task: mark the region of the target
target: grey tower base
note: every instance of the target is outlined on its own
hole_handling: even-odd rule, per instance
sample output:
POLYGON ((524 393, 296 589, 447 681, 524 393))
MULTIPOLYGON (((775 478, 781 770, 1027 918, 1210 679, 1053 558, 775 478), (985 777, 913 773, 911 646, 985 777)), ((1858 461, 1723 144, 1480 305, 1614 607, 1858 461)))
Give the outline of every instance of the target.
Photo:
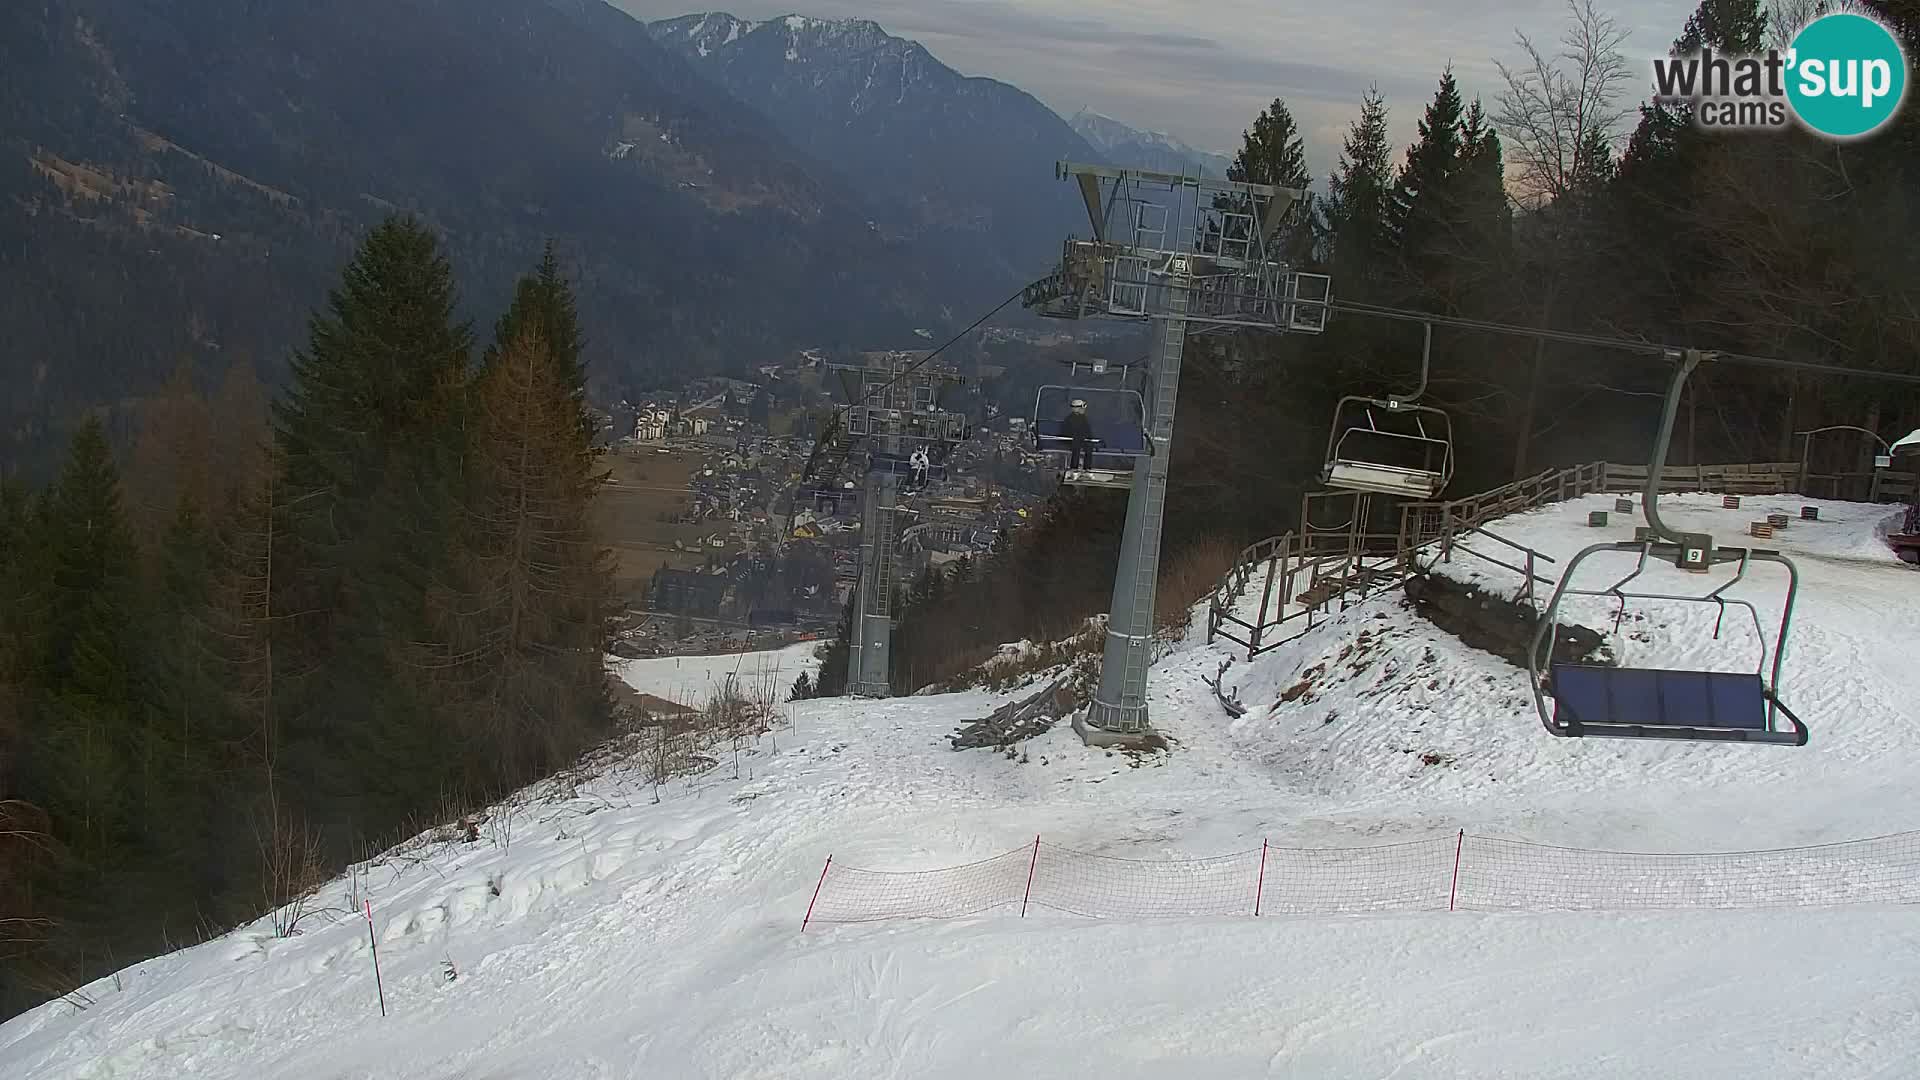
POLYGON ((1077 712, 1072 719, 1072 727, 1087 746, 1106 749, 1118 749, 1128 751, 1152 751, 1165 748, 1165 739, 1151 730, 1132 732, 1119 732, 1093 726, 1087 723, 1085 712, 1077 712))

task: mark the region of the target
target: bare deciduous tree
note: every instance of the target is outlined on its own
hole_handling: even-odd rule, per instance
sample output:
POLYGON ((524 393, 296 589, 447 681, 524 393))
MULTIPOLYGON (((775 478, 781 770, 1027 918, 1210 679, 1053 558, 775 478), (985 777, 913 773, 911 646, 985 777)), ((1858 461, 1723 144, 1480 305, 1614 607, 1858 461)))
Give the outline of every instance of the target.
MULTIPOLYGON (((1562 51, 1549 58, 1522 31, 1515 34, 1527 60, 1514 68, 1495 62, 1507 85, 1499 98, 1495 122, 1505 146, 1510 192, 1528 210, 1542 211, 1583 190, 1592 190, 1611 173, 1613 148, 1628 110, 1620 101, 1631 75, 1621 47, 1628 35, 1613 19, 1597 10, 1592 0, 1567 0, 1569 23, 1561 38, 1562 51)), ((1517 479, 1527 474, 1544 367, 1549 353, 1546 341, 1537 342, 1520 396, 1512 475, 1517 479)), ((1529 275, 1540 284, 1538 317, 1542 325, 1551 325, 1561 291, 1560 268, 1551 263, 1534 268, 1529 275)), ((1564 229, 1584 223, 1584 199, 1567 199, 1569 212, 1542 215, 1552 241, 1545 249, 1563 252, 1569 243, 1564 229)))
POLYGON ((1572 191, 1593 167, 1588 158, 1596 146, 1613 147, 1629 109, 1621 104, 1622 93, 1633 77, 1621 48, 1629 34, 1610 17, 1597 10, 1592 0, 1568 0, 1569 25, 1561 38, 1562 51, 1549 57, 1522 31, 1515 36, 1527 59, 1514 67, 1495 61, 1507 87, 1500 95, 1495 120, 1506 150, 1510 183, 1522 205, 1536 209, 1572 191))

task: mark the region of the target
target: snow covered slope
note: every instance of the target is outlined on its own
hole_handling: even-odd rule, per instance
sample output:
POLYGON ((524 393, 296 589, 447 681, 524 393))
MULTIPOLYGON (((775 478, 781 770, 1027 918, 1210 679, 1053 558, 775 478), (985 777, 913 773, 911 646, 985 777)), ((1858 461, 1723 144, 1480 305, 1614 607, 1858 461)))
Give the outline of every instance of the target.
MULTIPOLYGON (((1773 510, 1790 511, 1796 522, 1766 543, 1795 559, 1802 579, 1782 680, 1782 696, 1812 727, 1808 748, 1554 739, 1540 729, 1524 674, 1423 621, 1395 593, 1344 613, 1337 623, 1227 673, 1250 712, 1231 729, 1234 741, 1292 788, 1317 793, 1324 809, 1449 821, 1459 817, 1557 843, 1750 846, 1826 841, 1920 826, 1920 735, 1913 726, 1920 676, 1911 658, 1920 636, 1920 573, 1900 563, 1878 537, 1897 514, 1890 506, 1747 497, 1741 510, 1722 510, 1717 494, 1662 498, 1663 516, 1675 529, 1713 532, 1722 543, 1738 544, 1747 523, 1773 510), (1821 507, 1820 522, 1797 521, 1802 504, 1821 507)), ((1758 653, 1751 625, 1732 607, 1716 641, 1712 605, 1634 604, 1609 644, 1622 663, 1666 667, 1752 671, 1758 653)), ((1593 496, 1501 520, 1489 531, 1564 561, 1589 543, 1630 539, 1639 516, 1614 514, 1608 528, 1587 528, 1588 511, 1613 508, 1612 496, 1593 496)), ((1771 642, 1787 583, 1778 567, 1761 566, 1727 595, 1752 601, 1771 642)), ((1438 570, 1511 598, 1521 586, 1520 575, 1462 554, 1438 570)), ((1654 591, 1700 595, 1731 576, 1723 569, 1709 579, 1654 565, 1637 584, 1654 591)), ((1633 570, 1633 556, 1604 554, 1583 564, 1577 585, 1602 588, 1633 570)), ((1611 632, 1614 606, 1600 599, 1569 598, 1561 620, 1611 632)), ((1510 562, 1514 553, 1481 537, 1468 544, 1510 562)), ((1241 600, 1250 617, 1258 596, 1241 600)))
POLYGON ((819 662, 814 656, 816 642, 804 642, 783 649, 732 654, 698 655, 622 660, 608 658, 608 666, 635 690, 689 706, 699 706, 732 678, 740 692, 751 694, 765 686, 778 691, 775 701, 784 701, 795 680, 804 672, 812 679, 819 671, 819 662))
MULTIPOLYGON (((945 735, 1005 699, 981 692, 886 701, 801 701, 734 774, 730 761, 653 794, 636 764, 496 810, 476 843, 419 842, 326 889, 301 936, 275 939, 264 922, 87 987, 89 1008, 56 1003, 0 1026, 0 1074, 12 1078, 202 1078, 943 1077, 1858 1077, 1903 1075, 1920 1056, 1920 924, 1907 909, 1644 914, 1420 915, 1102 922, 1039 913, 797 930, 824 859, 892 871, 950 866, 1046 838, 1085 851, 1147 859, 1211 855, 1274 843, 1363 844, 1466 828, 1552 842, 1657 850, 1770 846, 1920 827, 1920 743, 1894 705, 1917 699, 1920 666, 1895 662, 1920 607, 1920 578, 1872 547, 1882 508, 1825 503, 1822 525, 1794 526, 1778 544, 1802 558, 1803 592, 1787 692, 1814 727, 1811 747, 1667 746, 1551 739, 1533 717, 1519 672, 1420 623, 1389 594, 1228 675, 1251 712, 1230 722, 1201 681, 1229 654, 1195 644, 1155 668, 1153 714, 1177 750, 1145 761, 1087 750, 1064 728, 1028 743, 1025 760, 946 749, 945 735), (381 1018, 360 901, 371 901, 389 1016, 381 1018)), ((1590 541, 1581 502, 1501 522, 1494 530, 1557 555, 1590 541)), ((1679 647, 1692 660, 1720 659, 1719 646, 1692 644, 1693 620, 1650 616, 1623 649, 1679 647)), ((677 676, 658 666, 625 672, 639 689, 666 696, 677 676)), ((1675 518, 1717 517, 1699 497, 1675 518)))

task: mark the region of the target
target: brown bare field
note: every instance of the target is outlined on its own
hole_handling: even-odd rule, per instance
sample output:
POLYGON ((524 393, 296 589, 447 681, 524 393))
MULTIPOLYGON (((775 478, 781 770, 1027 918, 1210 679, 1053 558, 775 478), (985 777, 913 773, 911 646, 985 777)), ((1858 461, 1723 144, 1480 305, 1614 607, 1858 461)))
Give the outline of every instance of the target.
MULTIPOLYGON (((610 482, 601 485, 595 501, 595 519, 605 543, 613 550, 617 561, 615 587, 619 595, 638 602, 655 570, 662 566, 697 567, 704 562, 704 552, 683 552, 672 550, 676 540, 690 544, 722 527, 718 522, 690 525, 658 520, 661 513, 677 515, 692 502, 687 483, 701 464, 695 453, 656 454, 651 447, 611 451, 600 461, 610 475, 610 482)), ((732 549, 715 549, 720 554, 732 549)))

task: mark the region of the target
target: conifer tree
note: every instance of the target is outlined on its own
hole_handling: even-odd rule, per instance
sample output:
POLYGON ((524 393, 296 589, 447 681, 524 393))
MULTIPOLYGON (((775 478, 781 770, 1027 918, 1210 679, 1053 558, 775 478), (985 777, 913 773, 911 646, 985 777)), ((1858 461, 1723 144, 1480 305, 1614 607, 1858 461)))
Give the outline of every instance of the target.
POLYGON ((1454 216, 1437 247, 1446 255, 1462 307, 1485 317, 1503 316, 1511 273, 1510 248, 1513 215, 1506 185, 1503 147, 1498 133, 1489 122, 1479 98, 1474 99, 1461 123, 1461 164, 1455 179, 1454 216))
POLYGON ((1283 100, 1276 98, 1258 117, 1251 128, 1242 134, 1245 142, 1226 172, 1229 180, 1304 189, 1310 182, 1311 174, 1307 167, 1303 143, 1295 121, 1283 100))
POLYGON ((449 779, 444 720, 405 657, 415 644, 429 640, 425 594, 453 548, 466 439, 462 410, 471 333, 454 321, 455 293, 450 269, 432 234, 415 220, 396 216, 372 231, 330 295, 327 311, 311 318, 309 347, 294 356, 290 391, 274 406, 275 436, 282 471, 278 500, 284 541, 274 576, 276 607, 294 620, 286 648, 276 651, 278 703, 286 712, 284 759, 310 794, 345 801, 330 808, 382 826, 409 811, 421 789, 437 790, 449 779))
POLYGON ((1392 185, 1391 150, 1387 129, 1388 109, 1376 86, 1363 99, 1360 116, 1350 126, 1339 163, 1328 184, 1329 194, 1323 208, 1324 228, 1329 237, 1333 274, 1344 294, 1365 297, 1372 296, 1388 240, 1388 209, 1392 185))
POLYGON ((565 370, 532 325, 522 322, 510 340, 497 345, 478 386, 461 541, 449 588, 436 591, 438 645, 427 660, 459 699, 464 740, 478 752, 466 763, 469 781, 482 789, 539 776, 580 750, 606 712, 600 666, 612 585, 609 557, 598 543, 590 516, 597 481, 579 424, 572 387, 561 379, 565 370))
POLYGON ((1445 70, 1435 94, 1417 128, 1417 139, 1407 152, 1387 204, 1387 230, 1396 249, 1402 289, 1411 300, 1433 302, 1436 282, 1442 277, 1443 247, 1449 227, 1458 214, 1458 179, 1463 163, 1464 139, 1462 127, 1465 109, 1450 67, 1445 70))
POLYGON ((821 657, 821 666, 815 681, 815 697, 838 697, 845 694, 849 673, 850 653, 855 595, 843 606, 842 617, 835 634, 821 657))
POLYGON ((1243 133, 1244 143, 1228 170, 1228 180, 1273 185, 1302 191, 1300 202, 1290 210, 1290 224, 1281 235, 1279 246, 1285 257, 1296 265, 1311 258, 1315 246, 1312 196, 1305 191, 1312 178, 1305 156, 1304 145, 1295 121, 1283 100, 1276 98, 1257 118, 1251 129, 1243 133))
POLYGON ((158 571, 161 548, 183 505, 191 505, 196 513, 204 514, 210 506, 211 448, 211 424, 205 402, 194 389, 190 364, 178 365, 161 393, 140 406, 139 429, 127 475, 129 499, 128 518, 150 567, 158 571))
POLYGON ((571 388, 570 392, 586 442, 590 447, 598 429, 586 402, 586 375, 582 354, 585 342, 578 324, 577 305, 573 292, 560 269, 553 241, 548 240, 535 273, 520 278, 509 309, 496 324, 494 336, 483 357, 483 369, 493 366, 507 342, 513 341, 523 330, 533 330, 543 342, 561 385, 571 388))
POLYGON ((0 478, 0 794, 11 790, 25 728, 23 721, 29 708, 30 691, 40 653, 39 636, 44 625, 45 575, 42 571, 44 550, 34 503, 23 486, 0 478))
POLYGON ((99 418, 90 415, 75 434, 68 460, 46 503, 43 538, 50 575, 45 634, 36 673, 46 704, 30 734, 29 757, 39 789, 28 794, 51 814, 57 834, 91 865, 109 858, 129 807, 125 781, 134 741, 134 683, 140 640, 136 554, 122 510, 118 477, 99 418))

